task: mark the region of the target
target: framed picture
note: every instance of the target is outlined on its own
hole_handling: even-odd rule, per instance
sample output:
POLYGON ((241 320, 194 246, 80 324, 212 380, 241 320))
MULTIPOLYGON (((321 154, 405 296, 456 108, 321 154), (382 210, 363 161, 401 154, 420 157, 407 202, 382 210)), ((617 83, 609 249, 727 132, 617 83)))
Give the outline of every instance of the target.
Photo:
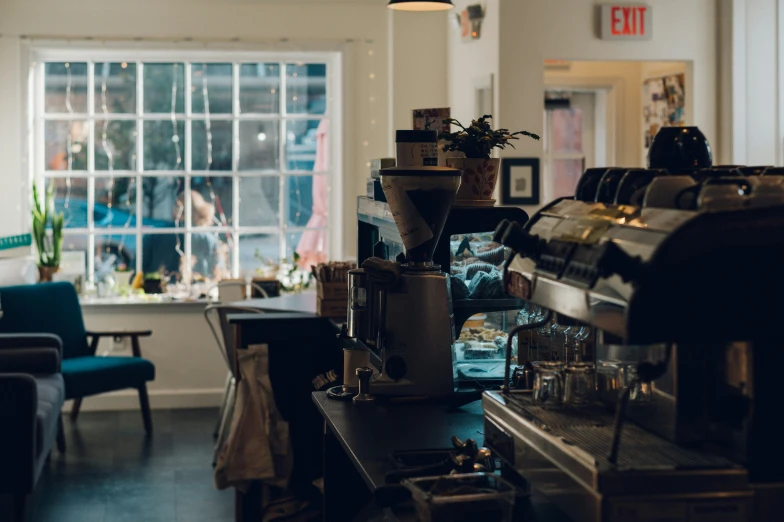
POLYGON ((502 175, 501 198, 503 204, 522 205, 538 205, 540 201, 540 160, 536 158, 502 158, 502 175))

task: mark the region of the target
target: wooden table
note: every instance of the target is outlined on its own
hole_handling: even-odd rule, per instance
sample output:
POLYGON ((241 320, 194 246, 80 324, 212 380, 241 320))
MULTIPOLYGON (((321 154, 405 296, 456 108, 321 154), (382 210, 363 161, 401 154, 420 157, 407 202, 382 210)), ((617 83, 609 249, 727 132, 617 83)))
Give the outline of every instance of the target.
POLYGON ((253 308, 270 312, 295 312, 316 315, 316 291, 308 291, 296 294, 291 294, 268 298, 251 299, 236 302, 231 304, 237 306, 253 308))
MULTIPOLYGON (((309 401, 309 394, 312 389, 313 365, 329 364, 323 361, 318 362, 320 351, 331 352, 337 343, 338 326, 330 319, 316 315, 316 292, 305 292, 277 297, 245 300, 230 304, 244 309, 256 308, 265 314, 249 313, 230 314, 227 321, 235 327, 235 345, 239 350, 254 344, 268 344, 270 356, 270 377, 278 405, 283 397, 289 399, 297 397, 298 408, 282 409, 282 413, 290 423, 295 451, 295 466, 299 465, 302 459, 320 461, 321 452, 316 439, 313 445, 302 439, 319 433, 319 415, 314 411, 309 416, 307 409, 314 410, 309 401)), ((261 482, 254 482, 245 493, 237 491, 235 495, 235 522, 257 522, 261 520, 262 498, 261 482)), ((337 368, 338 360, 326 370, 337 368)))

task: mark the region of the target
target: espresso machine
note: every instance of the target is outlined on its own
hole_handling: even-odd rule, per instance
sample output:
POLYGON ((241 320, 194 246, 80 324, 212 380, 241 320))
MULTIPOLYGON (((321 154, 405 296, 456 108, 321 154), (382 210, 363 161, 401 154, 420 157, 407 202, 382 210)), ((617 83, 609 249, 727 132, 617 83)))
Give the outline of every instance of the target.
POLYGON ((595 370, 596 396, 590 404, 579 407, 544 406, 533 391, 515 388, 508 382, 504 390, 484 393, 485 443, 503 460, 506 469, 524 480, 576 522, 696 521, 705 522, 784 521, 784 452, 780 450, 779 387, 784 360, 781 319, 784 314, 784 278, 777 276, 784 250, 784 204, 758 200, 686 210, 645 206, 646 194, 640 193, 638 206, 563 198, 549 204, 526 223, 506 223, 497 230, 497 240, 516 252, 505 264, 504 283, 509 294, 597 329, 597 339, 591 364, 595 370))
POLYGON ((455 333, 449 277, 433 261, 433 255, 453 203, 463 173, 459 170, 440 167, 394 167, 381 170, 381 184, 389 207, 405 247, 405 258, 400 262, 371 258, 362 263, 363 268, 351 270, 349 276, 348 336, 369 347, 375 347, 381 353, 380 372, 371 383, 371 393, 375 395, 408 395, 442 397, 456 391, 451 352, 455 333))

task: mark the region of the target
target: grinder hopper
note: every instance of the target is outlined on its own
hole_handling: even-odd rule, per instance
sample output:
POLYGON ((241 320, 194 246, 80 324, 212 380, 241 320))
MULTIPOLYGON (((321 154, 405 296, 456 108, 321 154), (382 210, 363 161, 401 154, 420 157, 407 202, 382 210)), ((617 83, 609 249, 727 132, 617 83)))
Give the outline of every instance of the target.
POLYGON ((411 266, 429 267, 433 265, 433 254, 444 227, 461 181, 462 170, 440 167, 397 167, 380 170, 382 187, 405 248, 406 263, 411 266))

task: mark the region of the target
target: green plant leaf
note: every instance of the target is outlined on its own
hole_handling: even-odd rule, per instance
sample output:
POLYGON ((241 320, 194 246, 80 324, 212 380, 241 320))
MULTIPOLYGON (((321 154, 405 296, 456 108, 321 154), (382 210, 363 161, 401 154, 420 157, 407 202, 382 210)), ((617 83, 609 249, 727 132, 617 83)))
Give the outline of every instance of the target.
POLYGON ((468 158, 489 158, 493 148, 505 149, 507 145, 513 146, 510 141, 519 140, 519 136, 526 136, 538 140, 540 136, 526 131, 511 132, 504 128, 493 130, 488 120, 492 120, 492 115, 483 115, 482 117, 472 121, 468 128, 455 119, 449 119, 443 121, 462 129, 455 132, 441 132, 438 139, 446 141, 443 147, 444 152, 460 151, 468 158))

